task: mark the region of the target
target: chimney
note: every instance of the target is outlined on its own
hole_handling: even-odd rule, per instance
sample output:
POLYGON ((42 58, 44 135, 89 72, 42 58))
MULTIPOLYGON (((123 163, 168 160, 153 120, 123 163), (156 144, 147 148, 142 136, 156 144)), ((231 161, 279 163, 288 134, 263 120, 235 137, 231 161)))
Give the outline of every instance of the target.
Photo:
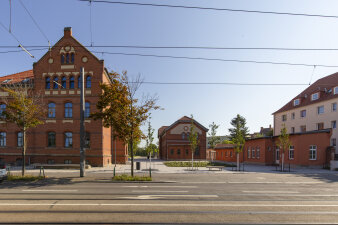
POLYGON ((64 35, 65 37, 69 37, 72 36, 72 28, 70 27, 65 27, 64 30, 64 35))
POLYGON ((271 129, 272 128, 270 123, 269 128, 271 129))

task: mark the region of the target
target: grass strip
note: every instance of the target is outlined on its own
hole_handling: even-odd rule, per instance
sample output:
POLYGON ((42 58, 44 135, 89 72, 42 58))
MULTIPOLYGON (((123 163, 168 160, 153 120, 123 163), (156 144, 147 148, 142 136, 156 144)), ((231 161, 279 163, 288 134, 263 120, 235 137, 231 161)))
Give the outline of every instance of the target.
MULTIPOLYGON (((198 167, 215 166, 233 167, 237 166, 236 165, 227 163, 215 162, 210 162, 202 161, 200 162, 194 162, 194 167, 198 167)), ((165 165, 169 167, 191 167, 192 163, 188 161, 171 161, 167 162, 164 162, 164 166, 165 165)))
POLYGON ((125 174, 121 174, 123 175, 117 175, 112 178, 113 181, 152 181, 152 178, 148 176, 133 176, 133 177, 129 175, 125 174))
POLYGON ((44 179, 46 178, 42 176, 26 175, 23 176, 19 175, 8 175, 7 178, 8 181, 35 181, 44 179))

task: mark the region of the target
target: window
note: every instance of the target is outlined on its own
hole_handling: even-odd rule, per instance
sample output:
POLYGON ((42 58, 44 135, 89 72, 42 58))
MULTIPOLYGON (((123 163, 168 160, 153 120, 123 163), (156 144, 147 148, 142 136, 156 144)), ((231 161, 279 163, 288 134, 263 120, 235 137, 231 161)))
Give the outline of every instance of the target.
POLYGON ((69 103, 65 103, 65 118, 72 118, 72 103, 68 102, 69 103))
POLYGON ((289 149, 289 159, 292 159, 290 160, 294 159, 294 146, 290 146, 289 149))
POLYGON ((6 109, 6 104, 0 104, 0 115, 2 118, 3 114, 2 116, 3 113, 6 109))
POLYGON ((18 132, 17 135, 17 147, 22 147, 23 145, 23 133, 22 132, 18 132))
POLYGON ((228 157, 228 151, 225 151, 225 157, 228 157))
POLYGON ((294 103, 294 106, 296 106, 300 104, 300 100, 299 99, 295 99, 293 103, 294 103))
POLYGON ((300 116, 301 118, 305 118, 306 116, 306 110, 302 110, 301 112, 300 110, 300 116))
POLYGON ((71 64, 75 64, 74 63, 75 56, 74 53, 71 53, 71 64))
POLYGON ((185 134, 184 131, 181 135, 182 139, 185 139, 185 134))
POLYGON ((331 145, 335 147, 336 147, 336 138, 332 138, 331 141, 331 145))
POLYGON ((55 160, 52 159, 48 159, 47 162, 47 164, 55 164, 55 160))
POLYGON ((317 146, 315 145, 311 145, 309 151, 310 154, 309 157, 310 160, 316 160, 317 146))
POLYGON ((65 147, 67 148, 71 148, 72 146, 72 133, 70 132, 65 132, 64 136, 65 140, 65 147))
POLYGON ((337 103, 332 103, 332 109, 333 113, 335 111, 337 111, 337 103))
POLYGON ((45 80, 45 89, 50 89, 51 85, 50 87, 50 77, 47 77, 45 80))
POLYGON ((91 133, 87 132, 85 134, 85 148, 90 148, 90 134, 91 133))
POLYGON ((248 147, 247 152, 247 158, 250 159, 251 157, 250 151, 250 147, 248 147))
POLYGON ((317 123, 317 130, 321 130, 324 129, 324 123, 317 123))
POLYGON ((66 56, 66 64, 69 64, 70 58, 69 57, 69 53, 67 53, 66 56))
POLYGON ((300 132, 306 132, 306 125, 302 125, 301 127, 300 125, 300 132))
POLYGON ((276 160, 279 160, 280 158, 280 153, 279 155, 280 152, 278 147, 276 147, 276 160))
POLYGON ((286 121, 287 119, 287 115, 282 115, 282 121, 286 121))
POLYGON ((251 155, 252 153, 252 158, 255 158, 255 148, 252 148, 251 152, 252 151, 252 152, 251 155))
POLYGON ((5 147, 6 145, 6 132, 0 132, 0 147, 5 147))
POLYGON ((335 129, 336 127, 336 121, 331 121, 331 128, 335 129))
POLYGON ((61 85, 63 89, 66 89, 66 78, 64 75, 61 80, 61 85))
POLYGON ((74 89, 74 76, 71 76, 69 79, 69 87, 70 89, 74 89))
POLYGON ((53 89, 58 89, 58 77, 54 77, 53 80, 53 89))
POLYGON ((324 112, 324 106, 321 106, 317 107, 317 114, 323 114, 324 112))
POLYGON ((48 132, 48 141, 47 146, 50 147, 55 147, 56 145, 56 136, 55 132, 48 132))
POLYGON ((259 159, 260 157, 260 148, 257 147, 256 150, 256 158, 259 159))
POLYGON ((334 94, 338 94, 338 86, 337 86, 335 87, 334 88, 334 94))
POLYGON ((319 99, 319 93, 315 93, 311 95, 311 100, 313 101, 319 99))
POLYGON ((91 76, 87 76, 86 79, 86 88, 91 88, 91 76))
POLYGON ((295 133, 295 127, 291 127, 291 133, 295 133))
POLYGON ((294 120, 295 118, 295 113, 292 113, 291 115, 291 119, 294 120))
POLYGON ((189 153, 189 150, 188 149, 184 150, 186 151, 186 155, 190 154, 189 153))
POLYGON ((63 54, 61 54, 61 64, 64 64, 65 62, 65 58, 63 54))
POLYGON ((171 156, 172 155, 174 154, 174 150, 172 148, 170 152, 171 152, 171 156))
POLYGON ((233 157, 233 151, 230 151, 230 157, 233 157))
POLYGON ((181 153, 180 149, 177 149, 177 155, 180 155, 181 153))
POLYGON ((84 114, 85 118, 89 118, 90 116, 90 104, 91 103, 87 102, 85 104, 85 111, 84 113, 85 115, 84 114))
POLYGON ((81 76, 78 76, 78 86, 77 86, 80 90, 81 86, 81 76))
POLYGON ((200 147, 198 145, 196 149, 195 150, 195 154, 194 152, 195 156, 199 156, 200 154, 200 147))
POLYGON ((72 164, 72 160, 66 159, 65 161, 64 159, 64 164, 72 164))
POLYGON ((55 118, 56 108, 56 107, 55 103, 49 103, 48 106, 48 118, 55 118))

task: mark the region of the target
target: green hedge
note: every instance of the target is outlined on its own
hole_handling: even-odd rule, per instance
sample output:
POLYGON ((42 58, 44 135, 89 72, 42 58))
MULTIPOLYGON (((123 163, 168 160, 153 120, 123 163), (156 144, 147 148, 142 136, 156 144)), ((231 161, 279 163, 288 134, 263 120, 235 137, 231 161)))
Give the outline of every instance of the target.
MULTIPOLYGON (((213 162, 201 161, 195 161, 194 163, 194 167, 198 167, 215 166, 233 167, 237 166, 235 164, 231 164, 219 162, 213 162)), ((191 167, 191 161, 167 161, 169 162, 164 162, 164 166, 165 165, 169 167, 191 167)))
POLYGON ((16 175, 8 175, 7 178, 8 181, 33 181, 45 179, 45 177, 41 176, 25 175, 26 176, 16 175))
POLYGON ((133 178, 132 176, 125 174, 121 174, 123 175, 117 175, 112 178, 113 181, 152 181, 152 178, 147 176, 141 176, 143 177, 138 176, 134 176, 133 178))

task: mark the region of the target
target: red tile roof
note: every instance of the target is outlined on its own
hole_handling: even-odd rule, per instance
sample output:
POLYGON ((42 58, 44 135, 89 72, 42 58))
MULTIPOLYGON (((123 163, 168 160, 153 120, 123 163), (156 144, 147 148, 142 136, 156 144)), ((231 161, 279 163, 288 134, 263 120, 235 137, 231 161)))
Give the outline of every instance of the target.
POLYGON ((334 87, 338 86, 338 72, 331 75, 325 77, 318 80, 298 95, 285 105, 277 111, 272 114, 274 114, 305 106, 308 105, 324 101, 335 98, 338 98, 338 94, 334 95, 333 90, 334 87), (311 95, 318 92, 319 92, 319 99, 317 100, 312 101, 311 99, 311 95), (300 104, 296 106, 294 106, 293 102, 296 98, 300 100, 300 104))
POLYGON ((0 84, 4 84, 3 82, 7 80, 9 81, 5 82, 6 84, 17 83, 22 81, 26 79, 26 78, 31 79, 35 78, 34 77, 33 70, 29 70, 25 71, 13 74, 0 77, 0 84))
POLYGON ((234 145, 232 144, 217 144, 215 147, 215 149, 230 149, 234 148, 234 145))

